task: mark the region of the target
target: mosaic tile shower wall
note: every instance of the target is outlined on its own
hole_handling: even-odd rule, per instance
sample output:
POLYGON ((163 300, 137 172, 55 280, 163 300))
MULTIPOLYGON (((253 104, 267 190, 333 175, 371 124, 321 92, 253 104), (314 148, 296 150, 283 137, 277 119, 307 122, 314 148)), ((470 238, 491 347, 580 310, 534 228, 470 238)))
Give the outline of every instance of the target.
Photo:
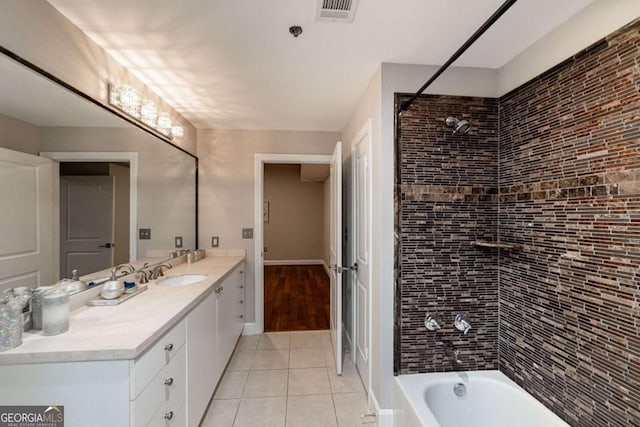
MULTIPOLYGON (((400 120, 397 144, 396 227, 400 237, 397 257, 398 285, 396 289, 396 371, 402 373, 498 368, 574 427, 640 426, 640 153, 640 19, 498 100, 441 96, 422 96, 400 120), (473 121, 470 134, 453 136, 443 122, 449 114, 473 121), (473 329, 464 336, 451 326, 454 312, 469 312, 473 329), (428 333, 423 323, 426 312, 436 312, 444 321, 444 329, 428 333), (476 240, 497 240, 517 246, 515 250, 496 250, 473 246, 476 240), (460 365, 452 365, 441 343, 450 339, 462 352, 460 365)), ((398 94, 396 104, 407 97, 398 94)))
POLYGON ((640 25, 636 23, 576 56, 500 99, 500 240, 523 245, 523 250, 500 254, 500 369, 573 426, 588 427, 640 425, 640 184, 640 25))
MULTIPOLYGON (((401 373, 480 369, 498 369, 498 294, 497 251, 479 248, 472 243, 478 240, 495 240, 497 235, 498 125, 498 105, 496 99, 434 96, 422 96, 401 118, 402 127, 399 142, 399 159, 400 235, 401 282, 399 298, 401 302, 399 351, 402 355, 399 368, 401 373), (448 116, 472 120, 473 131, 465 135, 452 135, 452 129, 444 124, 448 116), (454 328, 453 319, 456 313, 468 314, 473 329, 466 335, 454 328), (440 331, 427 331, 423 323, 426 313, 437 314, 443 323, 440 331), (446 340, 452 343, 461 351, 460 364, 454 366, 445 346, 446 340)), ((407 98, 398 97, 396 103, 407 98)))

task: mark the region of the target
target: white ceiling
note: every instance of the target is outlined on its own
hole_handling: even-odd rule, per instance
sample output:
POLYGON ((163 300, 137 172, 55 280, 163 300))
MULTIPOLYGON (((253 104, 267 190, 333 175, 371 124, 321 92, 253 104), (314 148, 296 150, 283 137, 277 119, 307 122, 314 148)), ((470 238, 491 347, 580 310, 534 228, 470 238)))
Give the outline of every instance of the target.
MULTIPOLYGON (((435 65, 443 64, 499 6, 504 0, 360 0, 353 24, 315 22, 315 0, 48 0, 52 4, 197 127, 212 128, 313 130, 340 131, 347 122, 377 67, 382 62, 435 65), (300 37, 294 39, 287 30, 292 25, 301 25, 304 31, 300 37)), ((460 66, 499 68, 527 47, 594 0, 520 0, 454 64, 460 66)))

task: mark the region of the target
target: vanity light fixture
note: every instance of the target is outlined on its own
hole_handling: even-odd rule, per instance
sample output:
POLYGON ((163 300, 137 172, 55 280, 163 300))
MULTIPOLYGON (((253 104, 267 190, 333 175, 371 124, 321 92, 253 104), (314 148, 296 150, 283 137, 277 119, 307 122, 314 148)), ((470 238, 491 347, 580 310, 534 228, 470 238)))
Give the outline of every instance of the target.
POLYGON ((156 129, 166 136, 170 136, 172 132, 172 120, 170 116, 166 113, 160 113, 157 120, 157 124, 156 129))
POLYGON ((159 108, 151 101, 145 100, 141 107, 140 116, 140 120, 147 125, 155 128, 156 127, 159 114, 159 108))
POLYGON ((184 127, 174 119, 167 112, 161 112, 155 103, 145 98, 136 90, 130 86, 109 84, 109 94, 108 96, 109 104, 117 108, 133 118, 156 130, 169 139, 178 139, 184 137, 184 127))
POLYGON ((136 90, 129 86, 118 86, 116 87, 110 86, 109 100, 112 105, 117 107, 129 115, 139 120, 140 116, 141 96, 136 90))
POLYGON ((172 135, 176 138, 182 138, 184 135, 184 129, 181 125, 177 124, 174 124, 172 127, 172 135))

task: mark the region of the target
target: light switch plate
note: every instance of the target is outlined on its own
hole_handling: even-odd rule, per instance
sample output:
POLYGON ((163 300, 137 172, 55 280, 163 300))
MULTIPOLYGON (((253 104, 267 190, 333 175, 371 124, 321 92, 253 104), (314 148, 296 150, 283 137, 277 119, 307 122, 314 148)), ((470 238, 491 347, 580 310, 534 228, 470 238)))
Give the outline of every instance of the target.
POLYGON ((151 239, 151 229, 149 228, 140 228, 139 231, 139 239, 142 240, 147 240, 151 239))
POLYGON ((253 228, 243 228, 242 231, 242 238, 245 239, 253 239, 253 228))
POLYGON ((219 248, 219 236, 212 236, 211 239, 211 247, 217 248, 218 246, 219 248))
POLYGON ((182 236, 177 236, 173 239, 175 240, 175 247, 178 248, 182 248, 183 245, 183 241, 182 236))

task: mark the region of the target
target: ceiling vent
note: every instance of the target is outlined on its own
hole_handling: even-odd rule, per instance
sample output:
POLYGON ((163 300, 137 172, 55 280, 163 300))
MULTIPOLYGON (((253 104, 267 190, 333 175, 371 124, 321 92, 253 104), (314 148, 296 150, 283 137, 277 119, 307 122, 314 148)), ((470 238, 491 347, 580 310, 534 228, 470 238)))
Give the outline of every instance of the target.
POLYGON ((317 6, 316 21, 335 22, 353 22, 358 2, 358 0, 317 0, 317 6))

